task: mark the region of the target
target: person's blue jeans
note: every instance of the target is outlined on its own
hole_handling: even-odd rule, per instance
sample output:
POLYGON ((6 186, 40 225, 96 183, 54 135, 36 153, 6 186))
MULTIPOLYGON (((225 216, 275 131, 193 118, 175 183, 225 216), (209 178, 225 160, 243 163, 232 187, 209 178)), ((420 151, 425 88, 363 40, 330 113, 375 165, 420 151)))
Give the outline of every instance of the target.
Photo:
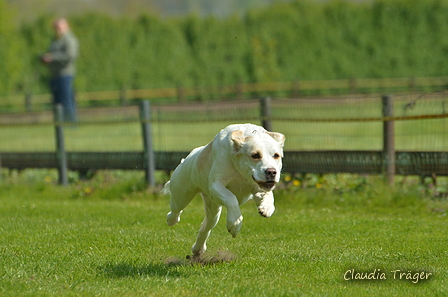
POLYGON ((76 106, 73 87, 72 88, 73 76, 58 76, 60 77, 53 78, 50 82, 50 88, 53 95, 53 100, 54 104, 58 104, 58 103, 62 104, 64 111, 64 121, 76 122, 77 118, 76 111, 76 106))

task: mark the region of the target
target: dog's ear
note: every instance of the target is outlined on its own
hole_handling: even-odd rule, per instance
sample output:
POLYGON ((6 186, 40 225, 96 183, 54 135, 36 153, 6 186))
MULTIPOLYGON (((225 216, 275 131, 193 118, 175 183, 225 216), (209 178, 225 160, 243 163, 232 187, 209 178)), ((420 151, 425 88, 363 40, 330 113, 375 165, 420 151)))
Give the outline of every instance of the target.
POLYGON ((247 139, 243 136, 243 132, 239 130, 236 130, 231 133, 231 139, 233 143, 233 146, 234 152, 238 152, 239 151, 246 140, 247 139))
POLYGON ((277 132, 267 132, 267 134, 271 136, 273 138, 278 142, 280 143, 282 147, 284 146, 285 138, 286 137, 282 134, 277 132))

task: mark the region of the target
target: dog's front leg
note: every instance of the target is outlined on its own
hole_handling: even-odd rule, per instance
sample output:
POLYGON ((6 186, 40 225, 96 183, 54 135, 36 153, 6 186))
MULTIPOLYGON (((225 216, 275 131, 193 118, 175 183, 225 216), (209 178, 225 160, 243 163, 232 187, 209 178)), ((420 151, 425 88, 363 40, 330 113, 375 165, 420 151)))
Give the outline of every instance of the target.
POLYGON ((274 197, 272 191, 268 191, 270 192, 259 192, 255 194, 253 198, 258 208, 259 213, 263 216, 268 218, 273 214, 275 210, 274 201, 274 197))
POLYGON ((227 208, 227 228, 230 234, 235 238, 238 233, 242 224, 243 218, 241 214, 239 204, 237 199, 235 195, 229 190, 219 181, 214 181, 216 182, 211 183, 210 190, 211 198, 217 203, 227 208))

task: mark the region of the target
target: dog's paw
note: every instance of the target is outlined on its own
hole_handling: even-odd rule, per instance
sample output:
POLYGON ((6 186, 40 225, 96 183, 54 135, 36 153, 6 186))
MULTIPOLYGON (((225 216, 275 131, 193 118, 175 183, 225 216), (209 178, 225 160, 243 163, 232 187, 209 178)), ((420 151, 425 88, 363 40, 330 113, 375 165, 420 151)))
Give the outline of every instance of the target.
POLYGON ((268 218, 271 217, 275 210, 275 206, 272 204, 261 204, 258 208, 259 213, 264 217, 268 218))
POLYGON ((179 222, 180 220, 180 216, 182 212, 177 213, 169 212, 167 215, 167 222, 168 226, 173 226, 179 222))
POLYGON ((207 247, 205 243, 203 245, 199 245, 195 244, 193 245, 192 250, 193 257, 200 257, 207 249, 207 247))
POLYGON ((234 237, 236 237, 236 236, 240 230, 242 225, 243 217, 241 214, 238 219, 235 221, 228 221, 227 224, 227 228, 229 233, 234 237))

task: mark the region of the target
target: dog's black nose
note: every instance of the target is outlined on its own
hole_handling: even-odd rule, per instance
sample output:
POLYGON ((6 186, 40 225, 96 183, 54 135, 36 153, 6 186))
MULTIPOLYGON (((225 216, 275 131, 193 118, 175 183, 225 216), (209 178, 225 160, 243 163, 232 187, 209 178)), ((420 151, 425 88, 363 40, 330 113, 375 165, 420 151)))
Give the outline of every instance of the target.
POLYGON ((266 175, 268 179, 275 179, 275 177, 277 173, 275 168, 268 168, 265 172, 266 175))

